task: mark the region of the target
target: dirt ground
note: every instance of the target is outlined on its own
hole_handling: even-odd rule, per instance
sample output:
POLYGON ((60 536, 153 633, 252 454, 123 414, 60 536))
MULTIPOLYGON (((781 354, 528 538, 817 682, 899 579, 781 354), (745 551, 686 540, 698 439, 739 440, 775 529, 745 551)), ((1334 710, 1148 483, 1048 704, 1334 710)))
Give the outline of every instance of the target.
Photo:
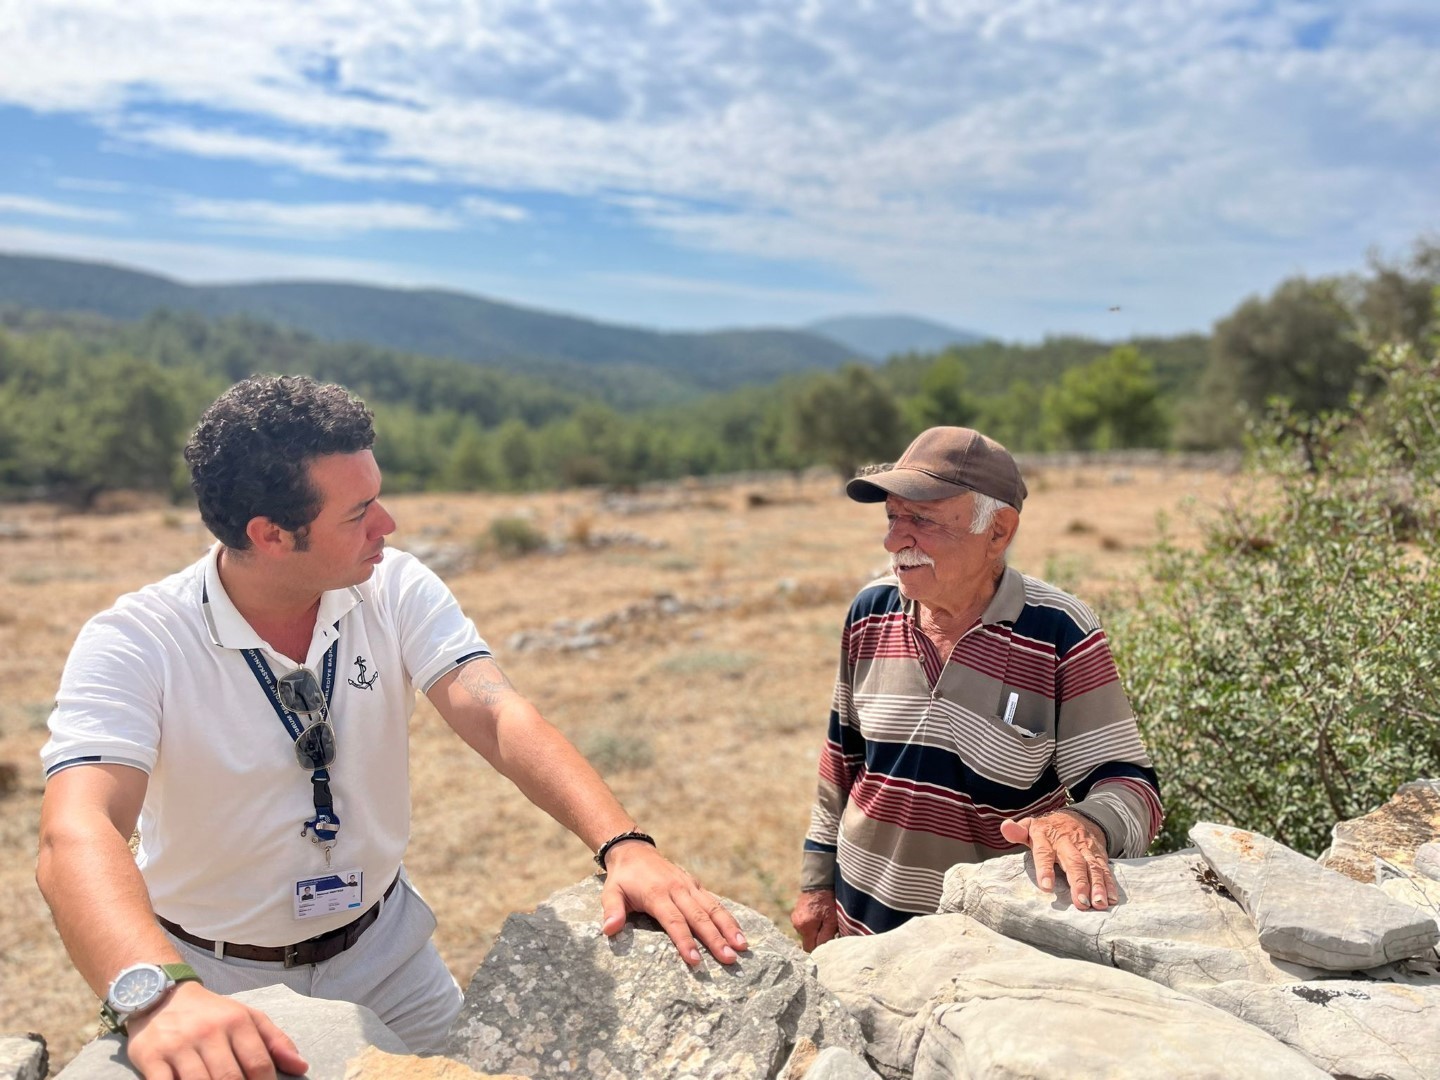
MULTIPOLYGON (((398 496, 385 500, 401 525, 394 544, 466 557, 468 566, 443 574, 516 685, 594 761, 643 828, 714 891, 760 911, 786 928, 838 649, 838 627, 852 593, 884 567, 882 509, 848 502, 833 478, 810 476, 683 484, 617 497, 591 491, 529 496, 398 496), (523 517, 548 537, 568 541, 564 552, 509 556, 477 546, 494 520, 523 517), (555 641, 587 631, 609 641, 583 650, 556 650, 555 641), (601 621, 599 626, 554 626, 561 619, 601 621)), ((120 595, 177 570, 204 553, 209 541, 194 511, 138 504, 109 514, 80 516, 32 505, 0 507, 0 817, 0 891, 11 898, 0 926, 0 1032, 38 1031, 48 1039, 55 1069, 95 1033, 96 1000, 69 963, 32 877, 42 784, 37 755, 65 656, 82 622, 120 595)), ((593 871, 587 850, 468 752, 422 698, 412 720, 413 838, 405 864, 439 917, 438 947, 464 986, 505 918, 593 871)), ((1189 504, 1215 506, 1232 481, 1215 469, 1091 466, 1027 469, 1031 493, 1010 562, 1094 601, 1137 585, 1162 510, 1181 541, 1194 534, 1189 504)))

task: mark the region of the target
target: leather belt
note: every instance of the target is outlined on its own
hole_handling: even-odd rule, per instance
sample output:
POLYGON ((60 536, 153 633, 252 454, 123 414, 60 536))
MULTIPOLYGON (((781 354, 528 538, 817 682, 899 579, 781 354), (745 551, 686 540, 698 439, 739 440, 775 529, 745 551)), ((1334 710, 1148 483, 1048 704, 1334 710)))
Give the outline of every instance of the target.
MULTIPOLYGON (((224 950, 217 956, 268 962, 282 962, 286 968, 323 962, 352 947, 379 916, 382 903, 377 902, 359 917, 346 925, 291 945, 271 947, 226 942, 220 943, 224 950)), ((217 942, 190 933, 177 924, 157 915, 158 923, 176 938, 210 952, 216 952, 217 942)), ((399 873, 383 893, 382 902, 391 896, 400 880, 399 873)))

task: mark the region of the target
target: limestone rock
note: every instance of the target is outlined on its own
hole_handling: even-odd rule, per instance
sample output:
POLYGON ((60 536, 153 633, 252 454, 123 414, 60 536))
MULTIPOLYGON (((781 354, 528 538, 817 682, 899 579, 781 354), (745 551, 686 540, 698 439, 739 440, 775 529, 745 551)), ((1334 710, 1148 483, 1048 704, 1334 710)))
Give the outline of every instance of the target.
POLYGON ((1225 1076, 1213 1047, 1224 1044, 1259 1075, 1318 1077, 1324 1075, 1274 1038, 1188 996, 1112 968, 1052 956, 1004 937, 959 913, 917 918, 884 935, 835 939, 815 951, 820 978, 859 1018, 867 1036, 869 1060, 882 1076, 895 1080, 910 1077, 1081 1077, 1225 1076))
POLYGON ((809 1069, 819 1055, 819 1048, 809 1039, 801 1035, 797 1040, 787 1061, 774 1080, 799 1080, 809 1069))
POLYGON ((600 933, 600 882, 593 877, 551 896, 530 915, 511 915, 471 982, 451 1033, 446 1055, 483 1071, 512 1072, 538 1077, 583 1075, 624 1080, 654 1077, 774 1077, 802 1035, 821 1047, 835 1045, 863 1054, 864 1042, 858 1023, 815 979, 813 964, 764 917, 735 903, 728 906, 743 928, 751 949, 729 968, 707 957, 697 971, 685 967, 665 934, 649 918, 636 918, 612 940, 600 933))
POLYGON ((422 1057, 411 1054, 402 1055, 390 1054, 372 1047, 348 1063, 343 1080, 524 1080, 511 1074, 488 1074, 480 1073, 459 1062, 442 1057, 422 1057))
POLYGON ((1098 965, 1042 955, 976 965, 956 975, 951 992, 953 1002, 938 1006, 929 1017, 914 1065, 914 1080, 950 1080, 956 1078, 1060 1080, 1096 1076, 1125 1080, 1249 1077, 1322 1079, 1328 1075, 1266 1033, 1196 999, 1131 974, 1098 965))
POLYGON ((865 1063, 864 1058, 839 1047, 830 1047, 820 1053, 810 1067, 803 1075, 806 1080, 879 1080, 879 1075, 865 1063))
POLYGON ((0 1080, 44 1080, 48 1072, 48 1054, 46 1042, 39 1034, 29 1033, 25 1035, 0 1035, 0 1080))
POLYGON ((1161 856, 1113 863, 1122 903, 1105 911, 1080 911, 1072 905, 1063 875, 1057 875, 1054 896, 1040 891, 1035 883, 1032 858, 1019 854, 954 867, 946 874, 940 907, 941 912, 962 912, 1001 934, 1057 954, 1117 967, 1178 989, 1236 980, 1283 985, 1317 975, 1319 970, 1274 959, 1261 948, 1254 924, 1195 850, 1189 849, 1161 856))
POLYGON ((1440 779, 1425 779, 1402 785, 1389 801, 1371 813, 1334 826, 1332 847, 1317 860, 1324 866, 1364 883, 1374 883, 1377 859, 1406 870, 1416 865, 1417 852, 1422 846, 1440 839, 1440 779))
POLYGON ((884 935, 835 938, 817 948, 813 954, 820 980, 859 1021, 866 1043, 866 1055, 882 1076, 893 1078, 909 1076, 931 1009, 946 1001, 955 975, 973 966, 999 960, 1039 960, 1044 953, 1001 935, 963 914, 943 914, 910 920, 884 935))
POLYGON ((1440 1075, 1440 982, 1425 986, 1336 979, 1281 986, 1227 983, 1197 991, 1198 997, 1265 1031, 1306 1056, 1314 1065, 1330 1074, 1362 1080, 1432 1080, 1440 1075))
POLYGON ((1440 842, 1429 842, 1416 849, 1414 863, 1415 869, 1430 878, 1436 880, 1440 880, 1440 842))
POLYGON ((1188 834, 1213 870, 1255 921, 1261 946, 1274 957, 1335 971, 1362 970, 1424 954, 1440 942, 1440 930, 1432 916, 1416 905, 1399 903, 1377 888, 1368 887, 1258 833, 1210 823, 1198 823, 1188 834))
POLYGON ((810 1040, 802 1037, 776 1080, 873 1080, 879 1080, 879 1075, 865 1063, 864 1059, 840 1047, 831 1047, 821 1052, 810 1040))
MULTIPOLYGON (((372 1046, 395 1054, 408 1055, 408 1048, 370 1009, 350 1003, 305 997, 280 984, 233 995, 235 999, 264 1012, 293 1039, 310 1066, 307 1080, 344 1080, 348 1063, 372 1046)), ((137 1075, 125 1052, 125 1040, 117 1035, 107 1035, 90 1042, 58 1075, 57 1080, 129 1080, 137 1075)))

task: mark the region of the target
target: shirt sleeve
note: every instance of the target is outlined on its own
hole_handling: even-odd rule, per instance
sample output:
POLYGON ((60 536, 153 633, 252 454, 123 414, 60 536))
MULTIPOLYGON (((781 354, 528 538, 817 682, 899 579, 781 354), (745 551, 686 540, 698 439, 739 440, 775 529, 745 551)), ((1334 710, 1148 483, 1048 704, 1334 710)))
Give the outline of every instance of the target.
POLYGON ((93 617, 81 630, 67 660, 49 723, 50 737, 39 753, 47 779, 64 769, 81 764, 124 764, 149 774, 158 759, 162 689, 157 668, 157 642, 140 620, 122 604, 93 617))
POLYGON ((413 685, 425 692, 445 674, 472 660, 492 656, 492 652, 445 583, 418 559, 406 553, 396 552, 394 557, 401 562, 395 577, 398 594, 394 601, 402 655, 413 685))
POLYGON ((853 665, 850 658, 849 635, 849 618, 842 636, 841 654, 829 716, 827 737, 820 755, 816 799, 812 807, 810 823, 804 842, 800 886, 803 891, 834 888, 839 823, 855 778, 865 758, 865 746, 853 705, 853 665))
POLYGON ((1110 857, 1136 858, 1144 854, 1163 823, 1158 779, 1140 735, 1134 714, 1120 681, 1108 639, 1091 612, 1081 608, 1090 621, 1081 627, 1083 634, 1063 655, 1056 671, 1057 726, 1056 749, 1058 776, 1069 793, 1075 808, 1099 823, 1108 836, 1110 857))

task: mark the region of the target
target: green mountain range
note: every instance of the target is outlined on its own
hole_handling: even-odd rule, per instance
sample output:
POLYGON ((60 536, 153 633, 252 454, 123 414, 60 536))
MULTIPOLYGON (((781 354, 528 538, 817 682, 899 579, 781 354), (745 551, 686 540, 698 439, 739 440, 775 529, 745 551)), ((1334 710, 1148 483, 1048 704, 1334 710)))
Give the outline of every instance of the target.
POLYGON ((878 360, 905 353, 936 353, 951 347, 978 344, 985 340, 985 336, 929 320, 905 315, 838 316, 809 324, 804 329, 836 341, 865 356, 878 360))
POLYGON ((354 284, 297 281, 231 285, 192 286, 152 274, 109 265, 22 255, 0 255, 0 305, 57 312, 83 312, 121 320, 138 320, 160 309, 216 317, 244 315, 299 330, 322 340, 358 342, 409 353, 451 358, 547 378, 632 404, 673 402, 749 384, 769 382, 803 370, 836 368, 863 352, 820 334, 788 329, 740 329, 709 332, 666 332, 622 326, 519 307, 453 291, 372 287, 354 284))

